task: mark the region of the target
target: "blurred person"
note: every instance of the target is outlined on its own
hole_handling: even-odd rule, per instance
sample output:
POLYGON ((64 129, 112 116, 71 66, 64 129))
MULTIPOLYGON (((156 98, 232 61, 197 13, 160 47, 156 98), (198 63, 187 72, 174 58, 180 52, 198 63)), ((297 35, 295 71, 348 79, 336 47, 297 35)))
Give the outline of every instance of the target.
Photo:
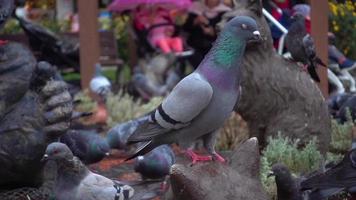
POLYGON ((206 54, 210 49, 212 45, 216 38, 216 30, 215 26, 221 21, 222 15, 226 12, 231 11, 231 8, 223 4, 222 0, 203 0, 194 2, 189 10, 188 17, 185 24, 183 26, 183 30, 188 33, 187 43, 195 50, 194 55, 190 58, 190 62, 193 67, 197 67, 206 54))
POLYGON ((134 15, 134 24, 137 30, 144 30, 148 31, 147 39, 152 46, 160 49, 164 53, 179 52, 183 52, 183 42, 182 37, 174 36, 175 32, 174 21, 171 16, 168 10, 158 6, 145 5, 141 5, 135 10, 134 15))

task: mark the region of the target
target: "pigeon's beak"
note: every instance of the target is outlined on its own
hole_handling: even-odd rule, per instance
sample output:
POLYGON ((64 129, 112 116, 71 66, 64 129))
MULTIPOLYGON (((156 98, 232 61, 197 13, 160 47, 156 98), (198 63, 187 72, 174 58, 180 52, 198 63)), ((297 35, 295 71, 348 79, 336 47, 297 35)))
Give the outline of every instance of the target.
POLYGON ((110 152, 106 152, 105 155, 106 156, 110 156, 110 152))
POLYGON ((249 42, 258 43, 262 41, 262 38, 260 32, 256 30, 256 31, 253 32, 253 37, 251 41, 249 42))
POLYGON ((49 156, 47 155, 49 154, 44 154, 44 155, 41 160, 41 162, 47 161, 49 156))
POLYGON ((267 174, 267 178, 269 178, 276 175, 274 173, 273 171, 269 171, 267 174))

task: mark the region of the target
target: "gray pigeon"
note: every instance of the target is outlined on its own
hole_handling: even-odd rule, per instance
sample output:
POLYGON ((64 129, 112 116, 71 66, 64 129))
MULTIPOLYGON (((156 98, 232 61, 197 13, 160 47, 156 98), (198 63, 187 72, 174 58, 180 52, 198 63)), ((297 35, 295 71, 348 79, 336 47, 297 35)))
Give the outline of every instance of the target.
POLYGON ((136 131, 139 126, 147 120, 149 116, 147 115, 145 116, 131 120, 127 122, 121 123, 115 126, 109 130, 107 134, 106 139, 111 149, 112 148, 113 148, 121 150, 127 150, 128 148, 127 141, 130 136, 136 131))
POLYGON ((151 152, 143 156, 139 156, 135 159, 134 168, 136 172, 140 173, 143 178, 146 179, 159 179, 164 178, 169 174, 171 166, 175 163, 175 156, 170 146, 168 145, 161 145, 152 150, 151 152))
POLYGON ((105 100, 107 96, 111 91, 111 84, 107 77, 103 76, 101 66, 98 62, 95 66, 95 73, 93 77, 90 82, 90 90, 101 97, 105 100))
POLYGON ((14 0, 0 0, 0 29, 2 29, 2 28, 9 17, 11 17, 12 14, 15 7, 14 0))
MULTIPOLYGON (((240 72, 240 67, 245 48, 248 43, 261 41, 261 37, 255 20, 250 17, 244 16, 238 16, 229 21, 225 26, 211 49, 195 71, 180 81, 157 109, 150 116, 148 120, 144 123, 129 137, 128 141, 132 143, 141 142, 146 143, 131 157, 128 160, 140 155, 147 153, 156 147, 163 144, 168 144, 176 142, 183 147, 188 147, 196 140, 200 138, 204 138, 204 145, 208 152, 221 162, 226 161, 220 155, 216 153, 214 147, 218 129, 222 126, 225 120, 229 117, 240 94, 239 87, 241 73, 240 72)), ((198 156, 189 148, 187 154, 192 157, 193 163, 200 160, 211 159, 211 156, 207 157, 198 156)))
POLYGON ((322 173, 317 174, 308 178, 301 183, 301 190, 309 190, 311 191, 310 195, 312 200, 321 200, 326 199, 331 196, 339 193, 345 191, 349 193, 354 197, 356 197, 356 149, 353 149, 346 154, 341 162, 322 173))
POLYGON ((82 162, 86 164, 90 164, 98 162, 104 158, 104 157, 109 155, 110 148, 106 140, 94 131, 82 130, 70 130, 66 133, 60 137, 60 141, 68 146, 76 157, 78 157, 82 162))
POLYGON ((311 36, 307 33, 305 25, 305 18, 301 13, 297 13, 292 17, 294 21, 289 28, 285 39, 286 43, 286 46, 292 57, 296 62, 300 62, 307 66, 307 69, 310 75, 315 81, 320 82, 320 79, 316 71, 317 64, 326 67, 326 65, 317 57, 313 40, 311 36))
POLYGON ((271 173, 267 176, 274 176, 277 187, 277 199, 280 200, 303 200, 303 196, 301 191, 300 190, 300 180, 296 178, 292 177, 292 175, 287 167, 283 164, 278 163, 273 165, 272 168, 271 173))
POLYGON ((54 143, 49 144, 43 157, 44 160, 53 160, 57 163, 58 169, 58 176, 55 189, 55 195, 57 200, 126 200, 131 198, 134 192, 133 188, 127 185, 123 185, 98 174, 92 172, 76 157, 74 157, 70 149, 63 143, 54 142, 54 143))

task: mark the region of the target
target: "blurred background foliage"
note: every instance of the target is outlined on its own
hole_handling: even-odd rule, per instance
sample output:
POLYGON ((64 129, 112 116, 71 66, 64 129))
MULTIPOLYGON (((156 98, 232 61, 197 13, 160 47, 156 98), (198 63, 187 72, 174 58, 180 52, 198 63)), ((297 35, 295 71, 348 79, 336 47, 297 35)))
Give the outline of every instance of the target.
POLYGON ((351 0, 348 0, 344 3, 337 3, 336 0, 329 0, 330 11, 329 16, 329 30, 335 34, 336 38, 336 46, 341 49, 342 49, 346 56, 352 59, 356 59, 356 39, 355 41, 356 35, 356 3, 351 0))

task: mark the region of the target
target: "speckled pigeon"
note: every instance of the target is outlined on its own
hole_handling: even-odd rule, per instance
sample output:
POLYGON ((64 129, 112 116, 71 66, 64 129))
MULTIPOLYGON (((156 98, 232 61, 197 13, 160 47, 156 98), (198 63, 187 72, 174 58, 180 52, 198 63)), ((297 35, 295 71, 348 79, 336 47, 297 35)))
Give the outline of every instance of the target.
POLYGON ((355 196, 356 192, 356 149, 353 149, 344 156, 343 160, 323 173, 320 173, 310 177, 306 180, 301 183, 301 190, 311 190, 310 197, 311 200, 321 200, 326 199, 331 196, 339 193, 343 191, 349 192, 351 195, 355 196))
POLYGON ((142 123, 146 122, 149 116, 145 116, 135 119, 131 120, 127 122, 121 123, 115 126, 109 130, 107 134, 106 139, 111 149, 112 148, 113 148, 121 150, 127 150, 128 148, 127 141, 128 139, 136 130, 142 123))
POLYGON ((61 136, 60 141, 68 146, 75 156, 79 158, 82 162, 86 164, 90 164, 98 162, 104 158, 104 157, 109 155, 110 148, 106 140, 94 131, 82 130, 71 130, 61 136))
POLYGON ((54 143, 49 144, 43 157, 44 160, 55 160, 58 166, 58 176, 55 191, 56 200, 129 200, 133 195, 134 191, 132 187, 122 184, 90 171, 76 156, 75 158, 69 148, 63 143, 54 142, 54 143))
POLYGON ((139 156, 135 159, 134 168, 136 172, 140 173, 143 178, 146 179, 158 179, 163 178, 169 174, 170 168, 175 162, 175 156, 170 146, 168 145, 161 145, 152 150, 151 152, 143 156, 139 156))
POLYGON ((300 179, 294 178, 287 167, 283 164, 279 163, 272 165, 271 173, 267 176, 274 176, 277 187, 277 199, 280 200, 303 200, 303 196, 301 191, 300 190, 300 179))
POLYGON ((106 99, 107 95, 111 92, 111 84, 107 77, 103 76, 101 66, 98 62, 95 66, 95 73, 93 77, 90 82, 90 90, 104 99, 106 99))
MULTIPOLYGON (((224 162, 224 158, 217 154, 214 148, 218 129, 222 126, 225 120, 229 117, 240 94, 239 85, 241 75, 240 71, 240 67, 245 48, 248 43, 254 43, 261 40, 260 32, 254 19, 246 16, 238 16, 229 21, 225 26, 218 37, 213 46, 195 71, 180 81, 145 123, 144 123, 129 137, 128 141, 132 143, 139 142, 146 142, 133 156, 128 159, 147 153, 159 145, 172 143, 176 142, 183 147, 188 148, 196 139, 203 138, 205 147, 210 155, 219 161, 224 162)), ((187 154, 192 157, 193 163, 200 160, 212 160, 211 156, 199 156, 192 151, 192 149, 188 149, 187 154)))
POLYGON ((317 64, 326 67, 326 65, 317 57, 313 40, 311 36, 307 33, 305 25, 305 18, 301 13, 296 13, 293 16, 294 21, 289 28, 285 39, 286 43, 286 46, 292 57, 296 62, 300 62, 307 66, 307 69, 310 75, 315 81, 320 82, 320 79, 316 71, 317 64))

